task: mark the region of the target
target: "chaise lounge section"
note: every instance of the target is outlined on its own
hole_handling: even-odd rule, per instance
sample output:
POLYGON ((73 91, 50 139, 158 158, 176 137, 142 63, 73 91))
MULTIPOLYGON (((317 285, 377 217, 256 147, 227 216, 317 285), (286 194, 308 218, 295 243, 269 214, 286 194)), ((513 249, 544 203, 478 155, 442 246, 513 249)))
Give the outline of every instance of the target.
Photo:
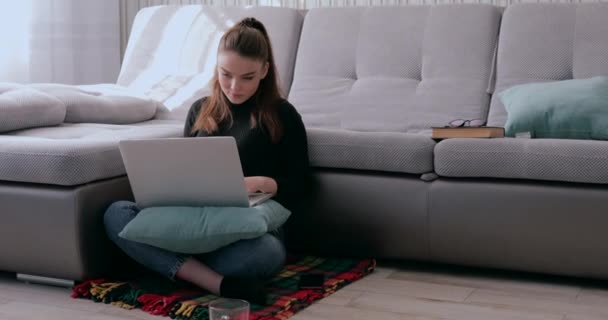
MULTIPOLYGON (((0 216, 5 222, 0 225, 0 270, 18 273, 18 277, 27 280, 66 283, 52 278, 70 281, 103 276, 116 272, 123 272, 126 258, 105 235, 102 218, 106 208, 114 201, 133 199, 117 143, 124 139, 175 137, 182 136, 185 116, 192 102, 205 95, 207 82, 211 77, 215 59, 217 44, 222 33, 237 21, 246 16, 256 16, 264 21, 273 40, 282 88, 288 91, 303 17, 298 10, 283 8, 215 8, 192 5, 188 6, 157 6, 140 10, 133 26, 123 65, 114 91, 126 90, 162 102, 153 120, 123 124, 95 123, 86 122, 70 123, 5 132, 0 137, 0 216)), ((79 88, 94 91, 107 85, 79 88)), ((133 111, 131 106, 124 110, 125 115, 133 111)), ((112 95, 117 101, 121 95, 112 95)))

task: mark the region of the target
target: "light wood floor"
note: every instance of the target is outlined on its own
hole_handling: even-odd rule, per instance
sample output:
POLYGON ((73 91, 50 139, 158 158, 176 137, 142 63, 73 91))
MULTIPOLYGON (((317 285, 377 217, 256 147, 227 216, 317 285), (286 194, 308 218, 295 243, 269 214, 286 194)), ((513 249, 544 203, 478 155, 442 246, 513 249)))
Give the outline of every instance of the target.
MULTIPOLYGON (((293 320, 331 319, 340 320, 412 319, 419 320, 443 319, 460 320, 518 320, 593 320, 608 319, 608 283, 568 278, 542 276, 518 273, 495 272, 486 270, 429 265, 402 264, 397 265, 381 261, 377 270, 367 277, 318 302, 294 316, 293 320)), ((120 319, 170 319, 149 315, 139 310, 128 311, 112 306, 69 297, 70 289, 17 282, 11 274, 0 274, 0 320, 63 319, 115 320, 120 319)))

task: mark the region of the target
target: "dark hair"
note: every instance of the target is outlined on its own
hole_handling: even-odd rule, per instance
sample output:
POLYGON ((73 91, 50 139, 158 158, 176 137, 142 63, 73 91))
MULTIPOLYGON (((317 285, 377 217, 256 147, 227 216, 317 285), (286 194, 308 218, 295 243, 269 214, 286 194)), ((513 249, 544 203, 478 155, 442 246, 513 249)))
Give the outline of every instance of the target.
MULTIPOLYGON (((242 20, 225 32, 219 42, 218 53, 225 51, 232 51, 243 57, 251 58, 268 64, 268 70, 266 76, 262 79, 254 96, 257 107, 252 111, 251 124, 252 129, 262 123, 268 130, 272 140, 275 144, 280 140, 283 130, 276 108, 282 97, 279 89, 272 47, 266 29, 262 23, 253 17, 249 17, 242 20)), ((221 90, 218 73, 216 65, 212 79, 210 80, 211 94, 205 101, 191 131, 202 130, 209 134, 218 130, 219 124, 225 121, 233 123, 228 100, 221 90)))

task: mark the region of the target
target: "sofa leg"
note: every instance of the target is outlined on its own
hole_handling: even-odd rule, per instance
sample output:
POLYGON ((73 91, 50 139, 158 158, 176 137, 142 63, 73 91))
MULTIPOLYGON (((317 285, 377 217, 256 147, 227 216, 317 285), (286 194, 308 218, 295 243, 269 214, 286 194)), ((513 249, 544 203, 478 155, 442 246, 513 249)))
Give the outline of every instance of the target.
POLYGON ((27 274, 17 273, 17 279, 26 283, 35 283, 55 286, 66 287, 70 288, 74 286, 74 281, 56 278, 47 277, 31 275, 27 274))

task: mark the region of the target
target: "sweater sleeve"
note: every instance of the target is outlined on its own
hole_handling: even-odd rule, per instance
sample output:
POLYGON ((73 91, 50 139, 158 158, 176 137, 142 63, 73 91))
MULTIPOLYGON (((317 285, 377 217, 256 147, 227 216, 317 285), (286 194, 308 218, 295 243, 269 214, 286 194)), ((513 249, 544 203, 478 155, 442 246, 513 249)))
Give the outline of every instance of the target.
POLYGON ((187 115, 184 127, 183 137, 191 137, 196 136, 196 133, 192 133, 192 128, 197 118, 201 108, 203 102, 204 102, 206 98, 202 98, 194 102, 191 106, 187 115))
POLYGON ((306 131, 300 115, 293 106, 289 102, 285 101, 280 107, 280 112, 283 128, 283 136, 278 144, 279 150, 279 160, 280 166, 278 175, 275 179, 277 183, 277 194, 276 199, 290 207, 302 195, 308 192, 311 185, 311 171, 309 165, 308 145, 306 131))

